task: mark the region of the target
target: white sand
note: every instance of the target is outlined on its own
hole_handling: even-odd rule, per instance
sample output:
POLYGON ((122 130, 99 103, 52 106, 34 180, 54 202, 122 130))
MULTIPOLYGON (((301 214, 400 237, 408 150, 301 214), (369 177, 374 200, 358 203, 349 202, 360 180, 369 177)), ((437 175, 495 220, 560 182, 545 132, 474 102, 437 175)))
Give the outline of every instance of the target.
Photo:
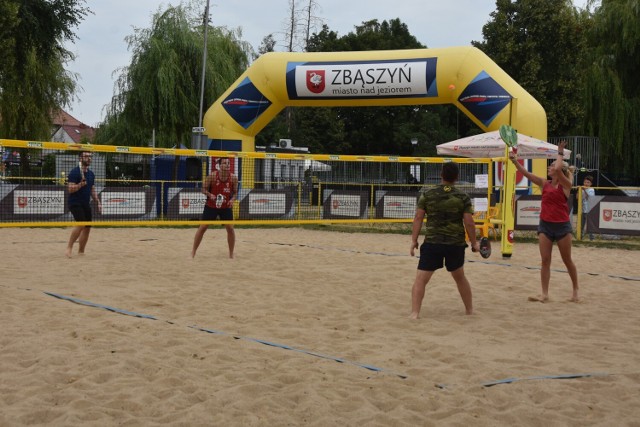
MULTIPOLYGON (((488 263, 470 252, 465 268, 474 292, 475 315, 466 316, 450 274, 439 270, 428 286, 420 321, 409 321, 410 292, 417 261, 408 255, 410 236, 383 234, 355 234, 295 229, 238 229, 235 261, 227 259, 226 234, 220 227, 208 230, 195 260, 189 259, 194 229, 93 229, 85 257, 64 258, 69 229, 0 229, 0 324, 0 426, 44 425, 321 426, 496 426, 638 426, 640 410, 640 283, 610 276, 639 276, 639 252, 611 249, 573 248, 579 273, 583 303, 565 303, 572 289, 566 273, 551 271, 551 303, 528 303, 527 297, 539 293, 539 256, 536 244, 516 244, 511 261, 502 260, 496 245, 488 263), (156 317, 152 320, 127 316, 50 297, 45 291, 156 317), (529 378, 593 373, 593 377, 575 379, 529 378), (250 337, 296 348, 299 352, 253 342, 250 337), (517 381, 483 388, 482 383, 509 378, 517 381), (189 326, 224 332, 210 335, 189 326), (370 371, 357 364, 372 365, 382 371, 370 371)), ((555 248, 552 269, 565 269, 555 248)))

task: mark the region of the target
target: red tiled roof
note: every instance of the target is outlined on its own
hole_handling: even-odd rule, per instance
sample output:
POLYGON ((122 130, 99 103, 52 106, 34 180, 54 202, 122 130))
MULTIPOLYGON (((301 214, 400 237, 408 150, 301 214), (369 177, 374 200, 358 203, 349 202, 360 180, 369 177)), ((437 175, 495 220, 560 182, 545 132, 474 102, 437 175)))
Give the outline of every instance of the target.
POLYGON ((96 129, 81 122, 62 109, 61 109, 52 115, 52 120, 53 124, 57 129, 62 128, 75 143, 81 143, 83 139, 91 141, 93 140, 96 129))
POLYGON ((83 123, 81 122, 63 110, 61 109, 56 112, 52 114, 52 123, 55 125, 60 126, 64 125, 79 126, 83 123))
POLYGON ((95 129, 91 127, 81 123, 81 125, 77 126, 63 125, 62 127, 69 136, 73 139, 75 143, 81 143, 83 138, 86 140, 92 141, 95 134, 95 129))

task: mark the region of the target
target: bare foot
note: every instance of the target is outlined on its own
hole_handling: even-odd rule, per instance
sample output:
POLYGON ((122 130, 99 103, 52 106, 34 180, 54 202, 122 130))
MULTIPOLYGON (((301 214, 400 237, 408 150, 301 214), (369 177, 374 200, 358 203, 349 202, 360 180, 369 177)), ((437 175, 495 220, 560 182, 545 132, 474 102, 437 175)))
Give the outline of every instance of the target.
POLYGON ((191 257, 192 259, 195 258, 195 253, 196 255, 195 251, 192 251, 191 253, 191 257))
POLYGON ((574 296, 567 300, 568 302, 579 303, 581 302, 580 298, 578 296, 574 296))
POLYGON ((65 256, 68 258, 72 258, 72 250, 73 249, 67 248, 65 252, 65 256))
POLYGON ((549 301, 549 300, 548 296, 539 295, 537 296, 532 296, 528 297, 528 301, 533 302, 540 302, 544 303, 549 301))
POLYGON ((414 320, 418 320, 419 318, 419 314, 417 313, 411 313, 409 317, 410 319, 414 320))

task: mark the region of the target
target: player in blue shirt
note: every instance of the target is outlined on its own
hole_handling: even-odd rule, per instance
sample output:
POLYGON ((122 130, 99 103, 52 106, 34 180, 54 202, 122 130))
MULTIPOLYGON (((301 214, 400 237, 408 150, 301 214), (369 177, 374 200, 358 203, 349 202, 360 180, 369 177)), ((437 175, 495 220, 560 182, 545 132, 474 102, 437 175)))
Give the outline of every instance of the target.
MULTIPOLYGON (((68 184, 67 188, 69 193, 68 202, 69 209, 76 221, 81 222, 88 222, 92 221, 91 199, 95 200, 100 214, 102 206, 94 185, 95 181, 95 174, 89 169, 92 159, 92 154, 89 152, 81 152, 79 155, 79 165, 70 171, 68 175, 68 184)), ((67 257, 71 258, 74 243, 78 240, 79 244, 78 254, 83 255, 89 237, 91 226, 75 226, 72 231, 65 253, 67 257)))

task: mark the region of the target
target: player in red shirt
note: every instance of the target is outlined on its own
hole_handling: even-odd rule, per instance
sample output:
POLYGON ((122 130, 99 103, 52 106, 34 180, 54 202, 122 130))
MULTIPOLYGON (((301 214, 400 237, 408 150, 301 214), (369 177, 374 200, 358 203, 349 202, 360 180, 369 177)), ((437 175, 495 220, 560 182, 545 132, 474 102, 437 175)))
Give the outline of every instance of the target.
MULTIPOLYGON (((233 221, 233 213, 232 209, 234 200, 237 198, 238 186, 238 180, 236 175, 230 172, 230 160, 227 158, 222 158, 219 162, 219 170, 213 170, 211 174, 206 177, 205 182, 202 188, 202 193, 206 196, 207 200, 202 217, 202 221, 213 221, 219 219, 223 221, 233 221)), ((208 227, 208 224, 202 224, 199 227, 194 238, 193 246, 191 254, 192 258, 195 257, 197 250, 208 227)), ((233 224, 225 224, 227 235, 227 239, 229 250, 229 258, 234 258, 235 234, 233 224)))
POLYGON ((540 296, 528 298, 532 301, 548 302, 548 296, 553 243, 556 242, 562 258, 571 279, 573 291, 570 301, 579 302, 578 291, 578 281, 577 270, 571 256, 572 240, 572 228, 569 216, 568 202, 573 179, 573 170, 563 160, 563 152, 567 141, 561 141, 558 145, 558 157, 548 168, 548 174, 551 180, 534 175, 523 167, 517 160, 517 154, 510 152, 509 157, 519 171, 535 184, 542 188, 542 199, 538 231, 539 249, 541 256, 541 283, 542 291, 540 296))

